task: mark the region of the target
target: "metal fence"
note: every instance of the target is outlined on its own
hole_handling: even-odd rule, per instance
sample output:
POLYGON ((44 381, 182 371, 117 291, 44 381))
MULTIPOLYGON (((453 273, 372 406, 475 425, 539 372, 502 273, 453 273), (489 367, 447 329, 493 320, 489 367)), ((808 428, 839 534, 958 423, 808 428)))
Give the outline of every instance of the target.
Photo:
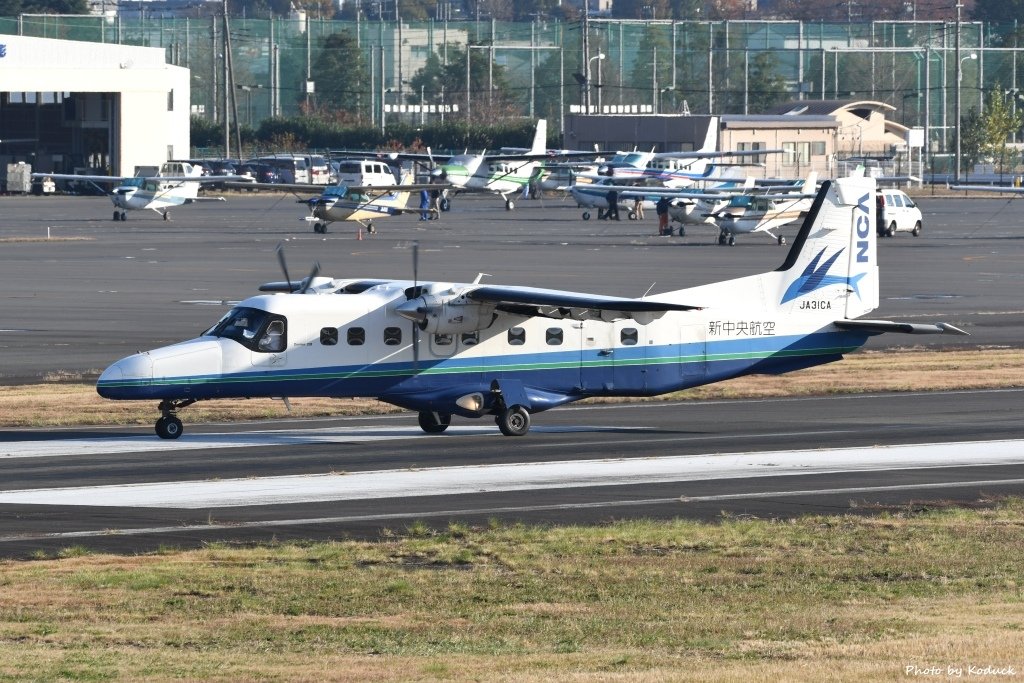
MULTIPOLYGON (((1022 49, 1017 46, 1015 27, 967 22, 878 22, 833 24, 786 21, 693 22, 589 20, 584 41, 584 24, 551 22, 511 23, 469 21, 409 23, 282 18, 230 20, 230 41, 239 120, 253 125, 267 117, 293 115, 331 86, 313 71, 327 35, 349 31, 371 64, 360 96, 368 104, 360 115, 373 124, 404 119, 410 122, 452 114, 480 119, 494 115, 486 106, 495 93, 450 82, 445 109, 415 106, 424 93, 411 93, 409 81, 432 53, 446 60, 449 46, 470 47, 470 61, 484 60, 491 75, 499 68, 508 87, 500 94, 518 116, 544 116, 560 125, 566 112, 585 110, 599 112, 759 113, 774 102, 799 99, 871 99, 894 105, 894 119, 908 126, 927 128, 929 149, 936 155, 951 149, 958 91, 962 112, 983 108, 988 92, 1000 91, 1017 105, 1022 49)), ((163 47, 170 63, 191 68, 192 113, 221 122, 227 110, 224 23, 220 17, 168 18, 141 15, 136 17, 31 15, 0 19, 0 32, 42 37, 163 47)))

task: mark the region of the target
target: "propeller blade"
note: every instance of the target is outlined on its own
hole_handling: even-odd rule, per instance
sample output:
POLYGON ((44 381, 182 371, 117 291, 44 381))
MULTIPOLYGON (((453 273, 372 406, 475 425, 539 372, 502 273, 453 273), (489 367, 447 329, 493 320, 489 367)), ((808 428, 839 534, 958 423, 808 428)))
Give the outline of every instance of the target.
POLYGON ((320 271, 320 266, 319 262, 314 262, 313 266, 310 273, 307 277, 303 282, 301 288, 299 292, 301 294, 306 292, 310 286, 313 279, 317 276, 320 271))
POLYGON ((293 291, 292 285, 285 261, 283 242, 277 245, 276 251, 279 262, 289 287, 289 292, 293 291))

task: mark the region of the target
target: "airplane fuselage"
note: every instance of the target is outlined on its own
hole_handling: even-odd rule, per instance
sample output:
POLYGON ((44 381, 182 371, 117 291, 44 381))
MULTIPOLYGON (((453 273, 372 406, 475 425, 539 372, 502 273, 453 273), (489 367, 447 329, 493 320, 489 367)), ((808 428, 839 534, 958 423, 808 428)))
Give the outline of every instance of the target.
MULTIPOLYGON (((339 291, 350 288, 360 293, 258 295, 242 302, 232 311, 241 311, 250 329, 238 325, 178 344, 131 356, 109 367, 97 382, 100 395, 112 399, 201 399, 258 396, 372 396, 413 410, 449 410, 457 398, 477 393, 484 398, 479 410, 453 411, 468 417, 478 417, 488 410, 491 382, 517 383, 528 396, 532 413, 591 396, 656 395, 751 372, 781 372, 835 360, 864 343, 867 335, 830 328, 827 322, 841 315, 847 293, 831 294, 809 308, 795 301, 778 314, 734 309, 668 312, 653 320, 563 320, 502 314, 485 327, 437 334, 413 330, 414 324, 397 313, 412 282, 388 282, 365 289, 348 281, 337 284, 339 291)), ((425 289, 442 292, 452 289, 449 283, 432 283, 425 289)))

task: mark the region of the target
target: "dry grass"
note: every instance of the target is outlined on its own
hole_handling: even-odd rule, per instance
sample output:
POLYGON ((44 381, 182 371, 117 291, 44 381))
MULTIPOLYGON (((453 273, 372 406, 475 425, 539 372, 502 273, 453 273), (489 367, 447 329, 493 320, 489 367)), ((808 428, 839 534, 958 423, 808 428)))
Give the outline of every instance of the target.
MULTIPOLYGON (((991 349, 944 351, 939 352, 908 349, 894 352, 862 352, 850 355, 842 361, 781 376, 750 376, 697 388, 649 400, 666 400, 815 395, 850 393, 1024 387, 1024 349, 991 349)), ((57 372, 41 385, 0 386, 0 426, 12 427, 139 424, 151 424, 155 413, 155 402, 105 401, 97 395, 92 385, 79 383, 85 378, 57 372)), ((314 417, 394 412, 399 410, 371 399, 307 399, 295 398, 290 414, 283 402, 269 399, 233 400, 201 402, 188 408, 189 422, 254 420, 284 417, 314 417)))
POLYGON ((720 524, 634 521, 594 527, 453 526, 439 533, 417 528, 373 542, 350 541, 251 548, 218 547, 137 557, 91 556, 70 548, 61 559, 0 563, 0 679, 136 680, 141 679, 340 681, 390 680, 605 681, 866 681, 907 680, 905 666, 1012 666, 1023 676, 1021 655, 1024 503, 1013 499, 979 504, 977 510, 900 511, 871 518, 811 516, 789 521, 723 519, 720 524))

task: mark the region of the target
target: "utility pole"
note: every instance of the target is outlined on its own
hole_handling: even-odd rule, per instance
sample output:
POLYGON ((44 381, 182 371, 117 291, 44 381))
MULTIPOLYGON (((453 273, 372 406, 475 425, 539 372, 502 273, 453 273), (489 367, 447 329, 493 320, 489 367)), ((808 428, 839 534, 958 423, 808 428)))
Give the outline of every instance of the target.
POLYGON ((955 6, 956 12, 955 43, 955 60, 957 71, 957 77, 955 83, 955 109, 954 120, 956 147, 954 177, 954 181, 959 183, 960 179, 961 157, 961 102, 960 83, 962 75, 962 65, 960 61, 961 41, 960 42, 961 18, 961 10, 963 6, 959 1, 955 6))

